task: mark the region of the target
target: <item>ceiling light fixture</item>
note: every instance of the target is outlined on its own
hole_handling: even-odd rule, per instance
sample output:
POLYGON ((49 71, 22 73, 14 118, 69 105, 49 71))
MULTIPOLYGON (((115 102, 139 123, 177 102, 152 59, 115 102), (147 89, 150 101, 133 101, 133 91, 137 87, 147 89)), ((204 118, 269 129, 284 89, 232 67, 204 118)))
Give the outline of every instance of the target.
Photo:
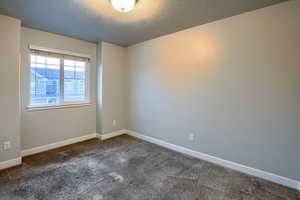
POLYGON ((132 10, 135 6, 136 2, 136 0, 110 0, 113 8, 121 12, 128 12, 132 10))

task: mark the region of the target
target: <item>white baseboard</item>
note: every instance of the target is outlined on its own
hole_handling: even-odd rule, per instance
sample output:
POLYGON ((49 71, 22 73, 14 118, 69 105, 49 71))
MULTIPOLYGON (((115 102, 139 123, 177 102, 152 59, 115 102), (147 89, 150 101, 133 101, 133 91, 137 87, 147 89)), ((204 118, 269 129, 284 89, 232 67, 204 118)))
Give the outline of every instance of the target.
POLYGON ((140 139, 156 144, 175 151, 194 157, 210 162, 214 163, 218 165, 222 166, 254 176, 273 182, 282 185, 295 189, 299 190, 300 192, 300 182, 289 178, 284 177, 271 173, 261 170, 253 168, 240 164, 229 161, 223 159, 199 152, 180 146, 169 143, 152 137, 146 136, 144 135, 133 131, 127 130, 127 134, 140 139))
POLYGON ((98 134, 97 137, 102 140, 105 140, 115 137, 125 134, 127 134, 128 131, 126 130, 118 130, 120 131, 112 132, 113 133, 98 134))
POLYGON ((0 170, 16 166, 21 164, 22 163, 22 159, 23 158, 19 157, 18 158, 2 162, 0 162, 0 170))
POLYGON ((21 153, 22 157, 31 155, 39 153, 50 150, 61 147, 72 144, 80 142, 94 138, 98 137, 97 136, 97 133, 92 133, 94 134, 91 134, 74 138, 69 139, 62 141, 54 143, 41 146, 30 149, 23 150, 21 153))

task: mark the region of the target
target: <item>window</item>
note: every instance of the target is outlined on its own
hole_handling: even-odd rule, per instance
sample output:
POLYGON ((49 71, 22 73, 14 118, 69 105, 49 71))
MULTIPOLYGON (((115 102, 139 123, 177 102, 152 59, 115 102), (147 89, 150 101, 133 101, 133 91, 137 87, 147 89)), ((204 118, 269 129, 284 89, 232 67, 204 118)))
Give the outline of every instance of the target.
POLYGON ((84 103, 88 103, 88 59, 81 58, 79 57, 67 56, 51 53, 42 52, 38 51, 31 51, 31 63, 30 67, 31 71, 30 92, 30 106, 42 106, 72 104, 84 103))

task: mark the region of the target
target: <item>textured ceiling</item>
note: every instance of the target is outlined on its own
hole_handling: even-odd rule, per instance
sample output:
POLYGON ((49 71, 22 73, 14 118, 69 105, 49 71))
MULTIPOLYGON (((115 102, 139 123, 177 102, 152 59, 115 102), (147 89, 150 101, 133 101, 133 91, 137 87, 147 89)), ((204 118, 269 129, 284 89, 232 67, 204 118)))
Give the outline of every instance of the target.
POLYGON ((121 13, 112 9, 108 0, 0 0, 0 14, 3 14, 21 19, 23 26, 60 34, 65 35, 92 42, 105 41, 125 46, 134 44, 160 36, 198 25, 203 24, 217 20, 285 1, 286 0, 139 0, 134 10, 128 13, 121 13))

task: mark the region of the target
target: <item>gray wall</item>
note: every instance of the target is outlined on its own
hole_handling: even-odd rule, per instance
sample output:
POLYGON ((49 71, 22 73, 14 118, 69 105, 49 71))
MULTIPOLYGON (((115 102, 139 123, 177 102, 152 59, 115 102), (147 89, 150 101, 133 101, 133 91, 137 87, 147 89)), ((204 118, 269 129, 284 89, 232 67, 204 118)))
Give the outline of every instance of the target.
POLYGON ((204 153, 297 180, 300 180, 300 163, 299 159, 300 145, 300 89, 300 2, 295 0, 273 6, 182 31, 129 47, 128 52, 128 65, 127 112, 129 118, 127 126, 132 130, 204 153), (188 141, 188 135, 192 132, 196 134, 195 141, 188 141))
POLYGON ((101 54, 102 76, 102 111, 101 115, 102 133, 108 133, 120 130, 125 127, 125 113, 124 109, 125 105, 124 96, 125 85, 126 55, 126 48, 111 44, 102 42, 101 54), (116 124, 113 126, 113 120, 116 120, 116 124))
POLYGON ((102 63, 102 42, 98 42, 100 43, 97 43, 97 64, 96 68, 97 74, 97 87, 96 85, 97 93, 96 92, 97 99, 97 103, 96 120, 96 130, 98 134, 101 134, 102 132, 102 109, 103 111, 102 104, 102 68, 103 70, 102 63))
POLYGON ((20 37, 20 20, 0 15, 0 73, 0 150, 0 162, 20 157, 20 120, 19 97, 19 59, 20 37), (2 146, 4 141, 11 141, 12 148, 6 152, 2 152, 2 146))
POLYGON ((71 38, 49 33, 27 28, 22 28, 21 33, 21 52, 22 56, 21 73, 21 92, 22 98, 21 105, 22 109, 21 124, 21 134, 22 148, 23 150, 56 142, 71 138, 82 136, 93 133, 96 133, 96 44, 91 43, 71 38), (28 112, 25 107, 29 105, 29 95, 30 77, 29 75, 30 65, 28 45, 30 44, 46 47, 72 51, 78 53, 87 54, 92 56, 90 67, 90 87, 91 101, 92 105, 83 107, 51 110, 37 111, 28 112))

